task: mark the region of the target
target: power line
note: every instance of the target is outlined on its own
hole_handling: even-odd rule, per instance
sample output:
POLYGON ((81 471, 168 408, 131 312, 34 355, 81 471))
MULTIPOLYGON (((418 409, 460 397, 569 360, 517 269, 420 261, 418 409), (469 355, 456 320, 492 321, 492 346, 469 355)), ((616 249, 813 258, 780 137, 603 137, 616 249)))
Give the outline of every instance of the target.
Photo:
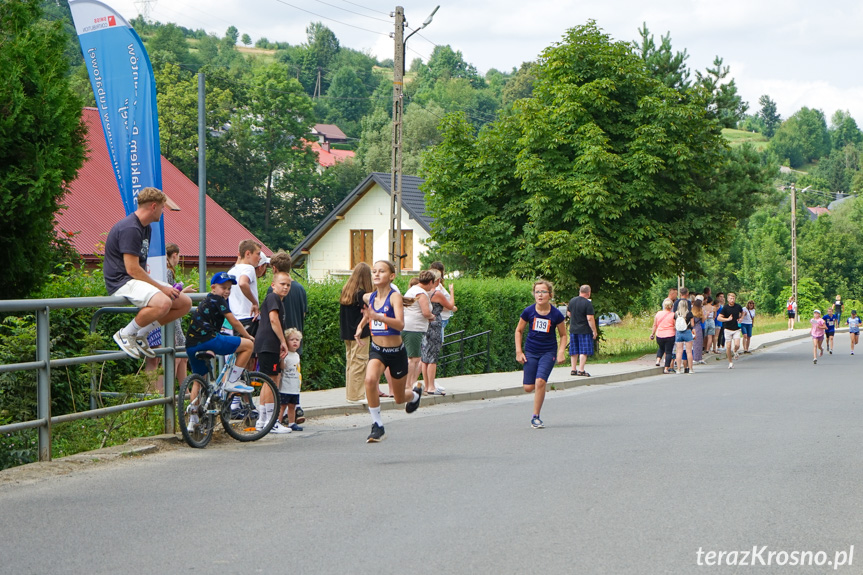
POLYGON ((334 22, 338 24, 350 27, 375 34, 386 36, 388 37, 388 33, 379 32, 351 24, 346 23, 311 11, 289 3, 283 0, 275 0, 278 2, 290 7, 313 15, 320 18, 334 22))
POLYGON ((373 9, 363 5, 352 2, 348 0, 341 0, 347 4, 351 4, 356 6, 367 10, 371 12, 373 12, 387 16, 391 16, 390 14, 386 12, 382 12, 378 10, 373 9))
POLYGON ((370 16, 344 8, 329 3, 322 0, 315 0, 315 1, 328 6, 353 14, 363 17, 378 21, 384 22, 389 24, 391 22, 388 20, 384 20, 376 17, 370 16))

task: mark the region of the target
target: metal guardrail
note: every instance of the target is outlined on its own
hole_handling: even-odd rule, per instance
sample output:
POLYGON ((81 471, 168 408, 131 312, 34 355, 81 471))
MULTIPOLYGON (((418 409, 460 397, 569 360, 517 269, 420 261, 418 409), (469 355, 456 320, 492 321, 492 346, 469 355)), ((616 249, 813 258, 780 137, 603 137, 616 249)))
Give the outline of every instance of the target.
POLYGON ((464 360, 483 355, 486 355, 486 373, 490 372, 490 337, 493 330, 489 330, 468 336, 464 338, 465 329, 448 334, 444 334, 444 342, 442 346, 442 350, 447 346, 458 345, 458 351, 453 352, 441 355, 438 362, 438 369, 441 370, 441 377, 446 377, 446 365, 458 362, 459 366, 459 375, 463 374, 464 370, 464 360), (465 343, 484 336, 486 337, 486 343, 485 350, 465 355, 465 343), (458 339, 446 341, 447 338, 451 338, 459 335, 458 339))
MULTIPOLYGON (((105 313, 135 313, 138 308, 131 307, 124 297, 84 297, 79 298, 61 298, 30 300, 0 300, 0 313, 35 312, 36 322, 36 361, 13 364, 0 365, 0 373, 19 371, 37 371, 37 419, 33 420, 0 426, 0 434, 38 428, 38 449, 40 461, 51 461, 51 425, 86 418, 100 417, 114 413, 159 405, 165 405, 164 422, 166 433, 174 433, 174 360, 179 354, 171 344, 154 350, 157 355, 165 356, 164 367, 164 397, 51 417, 51 369, 56 368, 130 358, 123 351, 103 351, 95 355, 56 359, 50 359, 50 309, 105 308, 96 312, 91 323, 91 331, 95 330, 99 317, 105 313)), ((163 343, 174 342, 174 323, 163 326, 163 343)), ((201 301, 207 294, 187 294, 195 301, 201 301)))

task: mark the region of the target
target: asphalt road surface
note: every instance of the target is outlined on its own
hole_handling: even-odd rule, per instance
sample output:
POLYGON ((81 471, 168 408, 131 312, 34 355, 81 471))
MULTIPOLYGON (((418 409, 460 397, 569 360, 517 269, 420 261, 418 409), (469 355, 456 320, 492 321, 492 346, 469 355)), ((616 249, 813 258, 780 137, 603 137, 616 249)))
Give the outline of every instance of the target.
POLYGON ((421 574, 468 573, 472 575, 540 573, 628 574, 759 573, 863 573, 862 426, 863 356, 849 356, 844 334, 837 353, 813 365, 809 341, 786 344, 741 360, 729 371, 722 360, 692 375, 658 376, 630 382, 549 393, 543 413, 546 429, 530 428, 531 396, 425 407, 410 416, 385 414, 386 439, 379 444, 365 444, 371 421, 367 416, 338 417, 309 423, 305 432, 269 438, 247 445, 226 441, 202 450, 184 449, 96 466, 70 475, 0 488, 0 573, 62 574, 173 573, 421 574))

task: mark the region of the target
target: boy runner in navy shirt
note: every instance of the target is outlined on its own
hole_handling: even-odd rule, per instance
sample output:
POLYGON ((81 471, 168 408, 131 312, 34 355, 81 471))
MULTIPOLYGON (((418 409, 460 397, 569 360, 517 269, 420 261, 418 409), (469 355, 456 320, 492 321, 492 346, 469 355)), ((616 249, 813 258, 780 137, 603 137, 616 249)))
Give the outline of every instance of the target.
POLYGON ((828 313, 822 317, 826 325, 825 333, 825 337, 829 354, 833 354, 833 344, 836 326, 839 322, 837 315, 834 315, 834 309, 831 307, 828 311, 828 313))
POLYGON ((535 392, 534 403, 534 411, 531 421, 532 428, 543 428, 544 424, 540 418, 540 414, 546 391, 547 381, 555 364, 563 362, 565 358, 566 335, 564 315, 550 303, 553 295, 553 285, 545 280, 538 280, 533 287, 535 303, 523 310, 515 333, 516 361, 524 365, 523 386, 526 393, 535 392), (523 334, 527 327, 528 329, 523 352, 522 347, 523 334), (555 329, 559 334, 555 337, 555 329))

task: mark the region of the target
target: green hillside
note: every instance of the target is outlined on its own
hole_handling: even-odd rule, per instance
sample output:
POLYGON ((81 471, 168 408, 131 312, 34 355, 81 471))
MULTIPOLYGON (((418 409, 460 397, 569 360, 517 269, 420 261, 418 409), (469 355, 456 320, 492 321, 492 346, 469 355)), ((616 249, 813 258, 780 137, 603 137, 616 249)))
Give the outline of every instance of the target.
POLYGON ((764 135, 759 133, 733 129, 724 128, 722 131, 723 136, 728 140, 730 145, 733 147, 739 146, 745 142, 749 142, 754 146, 756 150, 762 150, 767 146, 768 140, 764 135))

